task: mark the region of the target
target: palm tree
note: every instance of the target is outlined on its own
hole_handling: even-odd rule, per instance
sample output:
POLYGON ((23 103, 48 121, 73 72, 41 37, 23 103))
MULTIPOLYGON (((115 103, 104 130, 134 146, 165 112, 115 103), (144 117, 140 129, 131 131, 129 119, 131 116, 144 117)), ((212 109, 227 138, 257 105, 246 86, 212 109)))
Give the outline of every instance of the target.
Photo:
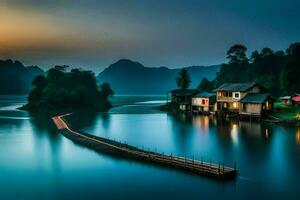
POLYGON ((176 79, 177 86, 182 89, 186 89, 189 88, 191 81, 188 71, 186 69, 182 69, 179 73, 176 79))

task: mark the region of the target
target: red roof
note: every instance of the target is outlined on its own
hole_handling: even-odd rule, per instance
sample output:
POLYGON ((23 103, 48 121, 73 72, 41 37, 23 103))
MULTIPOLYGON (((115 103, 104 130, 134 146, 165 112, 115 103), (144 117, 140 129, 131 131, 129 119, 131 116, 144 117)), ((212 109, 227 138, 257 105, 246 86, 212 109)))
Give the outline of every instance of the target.
POLYGON ((291 99, 296 102, 300 102, 300 95, 296 96, 295 96, 291 99))

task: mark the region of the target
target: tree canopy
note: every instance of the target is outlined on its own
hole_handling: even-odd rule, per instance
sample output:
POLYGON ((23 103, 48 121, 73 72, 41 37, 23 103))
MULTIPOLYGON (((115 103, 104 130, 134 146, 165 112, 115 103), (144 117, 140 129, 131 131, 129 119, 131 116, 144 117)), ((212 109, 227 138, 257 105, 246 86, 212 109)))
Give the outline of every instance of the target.
POLYGON ((272 94, 276 96, 288 94, 293 96, 293 93, 300 93, 300 86, 299 82, 300 72, 300 43, 294 43, 289 46, 286 51, 274 51, 268 47, 264 48, 260 51, 255 50, 251 55, 249 60, 247 56, 247 48, 242 45, 235 45, 229 49, 227 53, 228 63, 223 64, 215 80, 216 87, 217 87, 226 82, 232 83, 241 82, 256 81, 268 89, 272 94))
POLYGON ((208 92, 214 89, 215 85, 215 81, 209 81, 208 79, 204 78, 203 78, 197 89, 198 89, 199 92, 208 92))
POLYGON ((94 74, 91 72, 78 69, 73 69, 69 72, 66 72, 67 66, 56 66, 48 71, 46 76, 42 75, 37 76, 33 81, 32 84, 34 87, 29 94, 28 99, 28 104, 24 106, 24 109, 35 112, 42 112, 67 110, 78 109, 92 109, 97 111, 101 111, 109 109, 112 106, 108 99, 113 93, 113 90, 111 89, 109 84, 105 83, 100 86, 100 91, 98 88, 94 74))
POLYGON ((191 83, 190 75, 189 74, 187 70, 186 69, 182 69, 179 73, 176 79, 177 86, 182 89, 188 89, 191 83))

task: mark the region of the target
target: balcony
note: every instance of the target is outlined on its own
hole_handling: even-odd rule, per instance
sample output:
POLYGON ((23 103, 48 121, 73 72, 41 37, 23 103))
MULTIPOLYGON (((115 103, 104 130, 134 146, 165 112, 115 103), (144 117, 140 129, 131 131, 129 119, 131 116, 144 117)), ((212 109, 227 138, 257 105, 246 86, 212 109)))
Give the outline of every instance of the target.
POLYGON ((232 97, 230 97, 218 96, 217 99, 218 102, 237 102, 240 100, 232 97))

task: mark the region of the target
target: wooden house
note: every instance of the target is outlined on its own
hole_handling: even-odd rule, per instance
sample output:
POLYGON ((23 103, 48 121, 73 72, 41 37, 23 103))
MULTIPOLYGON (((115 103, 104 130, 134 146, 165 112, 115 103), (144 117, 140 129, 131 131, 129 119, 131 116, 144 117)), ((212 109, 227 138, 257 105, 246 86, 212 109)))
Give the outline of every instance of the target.
POLYGON ((171 101, 177 103, 179 105, 179 109, 182 111, 191 111, 192 98, 197 92, 197 90, 193 89, 175 89, 170 92, 171 94, 171 101))
POLYGON ((207 114, 215 112, 216 108, 216 94, 214 93, 203 92, 195 95, 192 99, 192 111, 196 113, 198 113, 207 114))
POLYGON ((284 96, 279 98, 280 100, 282 105, 291 105, 292 103, 292 97, 290 96, 284 96))
POLYGON ((292 97, 292 104, 295 105, 300 105, 300 94, 296 94, 296 95, 292 97))
POLYGON ((218 111, 222 111, 239 113, 239 112, 241 108, 240 102, 247 94, 252 93, 265 93, 266 89, 259 84, 255 82, 250 82, 246 83, 226 83, 222 85, 218 88, 216 90, 217 110, 218 111))
POLYGON ((239 114, 242 115, 255 116, 260 117, 273 109, 273 100, 268 93, 248 93, 240 102, 240 109, 239 114))

